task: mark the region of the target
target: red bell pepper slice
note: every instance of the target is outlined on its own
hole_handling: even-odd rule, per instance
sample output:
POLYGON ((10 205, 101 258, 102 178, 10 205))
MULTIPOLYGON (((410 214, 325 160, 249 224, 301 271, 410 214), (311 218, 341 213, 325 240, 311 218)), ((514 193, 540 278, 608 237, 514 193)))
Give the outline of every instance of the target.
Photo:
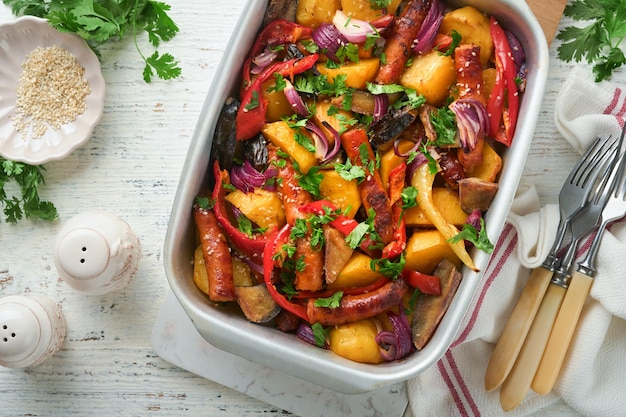
POLYGON ((392 259, 398 256, 405 250, 407 241, 406 232, 406 223, 404 217, 402 194, 404 189, 407 164, 403 162, 391 171, 389 175, 389 198, 392 205, 392 218, 394 227, 393 240, 384 247, 382 253, 382 258, 392 259))
POLYGON ((409 286, 416 288, 421 292, 425 294, 434 295, 441 295, 441 285, 440 278, 436 276, 426 274, 413 270, 405 270, 402 275, 402 279, 406 281, 409 286))
POLYGON ((519 108, 519 92, 516 80, 517 73, 510 46, 504 31, 493 16, 490 19, 490 32, 494 43, 496 66, 496 78, 495 85, 488 102, 487 107, 489 118, 489 123, 490 135, 500 142, 507 146, 511 145, 514 134, 518 116, 519 108))
POLYGON ((260 132, 266 121, 266 116, 267 100, 262 97, 262 84, 277 73, 285 77, 292 77, 293 75, 301 73, 311 68, 315 63, 320 55, 312 54, 298 60, 298 58, 276 63, 266 68, 242 94, 241 102, 236 119, 236 138, 239 140, 246 140, 251 138, 260 132))
POLYGON ((295 43, 297 40, 311 37, 313 30, 308 27, 284 20, 277 20, 268 24, 258 36, 254 43, 246 60, 243 65, 243 90, 247 89, 251 84, 252 75, 251 72, 252 61, 268 47, 286 44, 287 43, 295 43))
POLYGON ((227 192, 223 186, 224 183, 230 183, 229 173, 225 170, 221 170, 218 161, 214 162, 214 172, 215 184, 212 195, 214 203, 213 211, 218 221, 224 232, 234 247, 256 264, 261 264, 265 246, 268 242, 267 235, 253 235, 252 237, 235 227, 230 221, 227 212, 225 196, 227 192))
POLYGON ((287 224, 280 230, 274 229, 270 234, 269 243, 265 246, 263 254, 263 261, 264 281, 271 296, 280 307, 308 322, 308 314, 305 306, 296 304, 291 302, 282 294, 277 290, 272 281, 275 264, 274 256, 279 246, 287 242, 292 228, 287 224))

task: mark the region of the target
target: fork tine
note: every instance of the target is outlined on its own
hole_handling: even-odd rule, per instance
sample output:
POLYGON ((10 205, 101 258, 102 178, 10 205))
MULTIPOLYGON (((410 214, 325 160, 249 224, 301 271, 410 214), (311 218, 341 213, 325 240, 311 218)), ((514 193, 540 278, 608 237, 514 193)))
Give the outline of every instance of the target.
POLYGON ((573 184, 584 187, 590 182, 596 179, 602 171, 603 166, 612 156, 612 152, 615 148, 618 141, 610 136, 606 141, 601 140, 597 140, 586 155, 581 159, 585 162, 573 173, 571 180, 573 184))

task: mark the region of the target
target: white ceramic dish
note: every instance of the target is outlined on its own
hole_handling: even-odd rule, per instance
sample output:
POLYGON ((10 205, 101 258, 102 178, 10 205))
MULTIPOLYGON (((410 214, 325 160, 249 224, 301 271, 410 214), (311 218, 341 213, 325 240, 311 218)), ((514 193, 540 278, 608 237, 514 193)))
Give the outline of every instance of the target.
MULTIPOLYGON (((267 1, 249 0, 236 28, 247 28, 234 33, 208 94, 188 152, 172 211, 164 247, 165 269, 171 288, 199 332, 205 339, 218 348, 339 392, 351 394, 370 391, 386 385, 407 380, 424 371, 442 357, 453 341, 478 287, 482 274, 463 268, 463 279, 453 301, 433 336, 425 348, 400 361, 377 365, 361 364, 344 359, 330 352, 310 346, 291 335, 284 334, 274 329, 253 324, 231 311, 212 307, 193 282, 191 258, 195 243, 195 228, 191 214, 191 208, 197 194, 206 184, 210 175, 209 158, 214 128, 224 101, 237 87, 242 62, 256 35, 254 28, 260 28, 267 1)), ((486 217, 487 233, 495 242, 503 227, 521 177, 541 105, 548 71, 548 47, 542 29, 525 2, 518 0, 467 0, 446 2, 453 7, 472 5, 497 18, 501 24, 517 36, 525 51, 529 71, 527 89, 521 101, 520 117, 512 147, 504 155, 499 190, 486 217)), ((479 269, 484 272, 490 255, 475 250, 471 255, 479 269)))
POLYGON ((30 16, 25 16, 0 25, 0 90, 0 157, 33 165, 38 165, 63 158, 89 140, 95 127, 101 119, 104 107, 105 85, 98 58, 82 38, 72 34, 59 32, 49 24, 46 20, 30 16), (87 97, 85 111, 72 122, 62 125, 57 131, 49 127, 40 138, 28 131, 23 134, 19 132, 13 121, 16 109, 16 90, 24 61, 29 54, 38 47, 44 48, 53 46, 62 48, 71 53, 85 70, 84 77, 89 84, 91 91, 87 97))

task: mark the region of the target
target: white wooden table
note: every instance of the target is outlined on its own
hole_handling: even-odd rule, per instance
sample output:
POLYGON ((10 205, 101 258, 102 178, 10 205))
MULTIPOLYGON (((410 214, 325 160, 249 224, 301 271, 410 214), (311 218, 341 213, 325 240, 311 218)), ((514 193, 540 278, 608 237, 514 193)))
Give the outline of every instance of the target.
MULTIPOLYGON (((41 198, 54 202, 60 213, 59 222, 23 221, 16 225, 0 222, 0 295, 36 292, 48 295, 61 305, 68 324, 68 334, 61 351, 38 367, 28 370, 0 369, 0 415, 14 416, 191 415, 267 416, 289 414, 274 407, 175 367, 157 356, 150 345, 151 330, 168 289, 162 265, 162 247, 174 194, 192 133, 211 81, 244 4, 243 0, 189 0, 172 3, 171 15, 181 28, 180 34, 162 47, 181 60, 184 75, 178 80, 145 84, 141 78, 142 63, 130 37, 103 48, 103 71, 107 86, 104 116, 91 141, 64 160, 47 164, 46 185, 41 188, 41 198), (142 242, 143 256, 138 273, 130 285, 120 292, 98 297, 85 296, 74 291, 59 279, 53 261, 53 243, 59 228, 76 213, 96 208, 116 213, 130 224, 142 242)), ((554 202, 561 183, 578 156, 558 133, 553 122, 554 103, 560 85, 571 66, 556 59, 556 44, 552 44, 550 78, 522 184, 536 183, 543 203, 554 202)), ((573 415, 566 405, 558 403, 536 415, 573 415)), ((8 8, 0 4, 0 23, 13 18, 8 8)), ((151 52, 150 47, 142 40, 141 45, 151 52)))

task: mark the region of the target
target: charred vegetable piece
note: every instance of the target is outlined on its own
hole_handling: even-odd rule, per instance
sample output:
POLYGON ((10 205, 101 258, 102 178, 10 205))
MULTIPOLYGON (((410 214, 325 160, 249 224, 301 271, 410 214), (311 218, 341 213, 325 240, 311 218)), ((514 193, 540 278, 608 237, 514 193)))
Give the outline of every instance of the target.
POLYGON ((465 212, 470 213, 475 210, 483 212, 487 211, 498 189, 498 185, 499 184, 474 177, 470 177, 462 180, 459 183, 459 194, 461 206, 465 212))
POLYGON ((276 20, 285 20, 290 22, 294 22, 296 17, 297 2, 292 0, 271 0, 268 5, 265 14, 264 19, 263 26, 266 26, 270 23, 276 20))
POLYGON ((381 147, 391 142, 401 135, 415 120, 417 117, 417 110, 408 107, 397 109, 392 108, 382 117, 370 125, 370 142, 377 147, 381 147))
POLYGON ((235 292, 237 301, 242 311, 248 320, 255 323, 266 323, 273 319, 282 310, 270 295, 268 289, 263 283, 259 285, 244 287, 235 287, 235 292))
POLYGON ((462 278, 461 274, 452 263, 444 259, 438 266, 433 275, 439 277, 441 284, 441 295, 433 295, 423 294, 418 297, 413 313, 413 323, 412 328, 414 345, 419 351, 423 348, 431 338, 448 308, 459 285, 462 278))
POLYGON ((236 140, 236 119, 239 106, 239 101, 232 97, 227 98, 219 116, 215 129, 212 143, 211 158, 211 166, 215 161, 219 161, 221 166, 225 169, 230 171, 233 165, 233 160, 242 155, 244 148, 243 142, 236 140))
MULTIPOLYGON (((268 155, 267 142, 266 138, 262 135, 257 135, 256 137, 244 142, 245 145, 243 155, 245 160, 249 162, 253 165, 255 169, 262 172, 268 164, 268 155)), ((239 143, 240 141, 236 141, 239 143)))

